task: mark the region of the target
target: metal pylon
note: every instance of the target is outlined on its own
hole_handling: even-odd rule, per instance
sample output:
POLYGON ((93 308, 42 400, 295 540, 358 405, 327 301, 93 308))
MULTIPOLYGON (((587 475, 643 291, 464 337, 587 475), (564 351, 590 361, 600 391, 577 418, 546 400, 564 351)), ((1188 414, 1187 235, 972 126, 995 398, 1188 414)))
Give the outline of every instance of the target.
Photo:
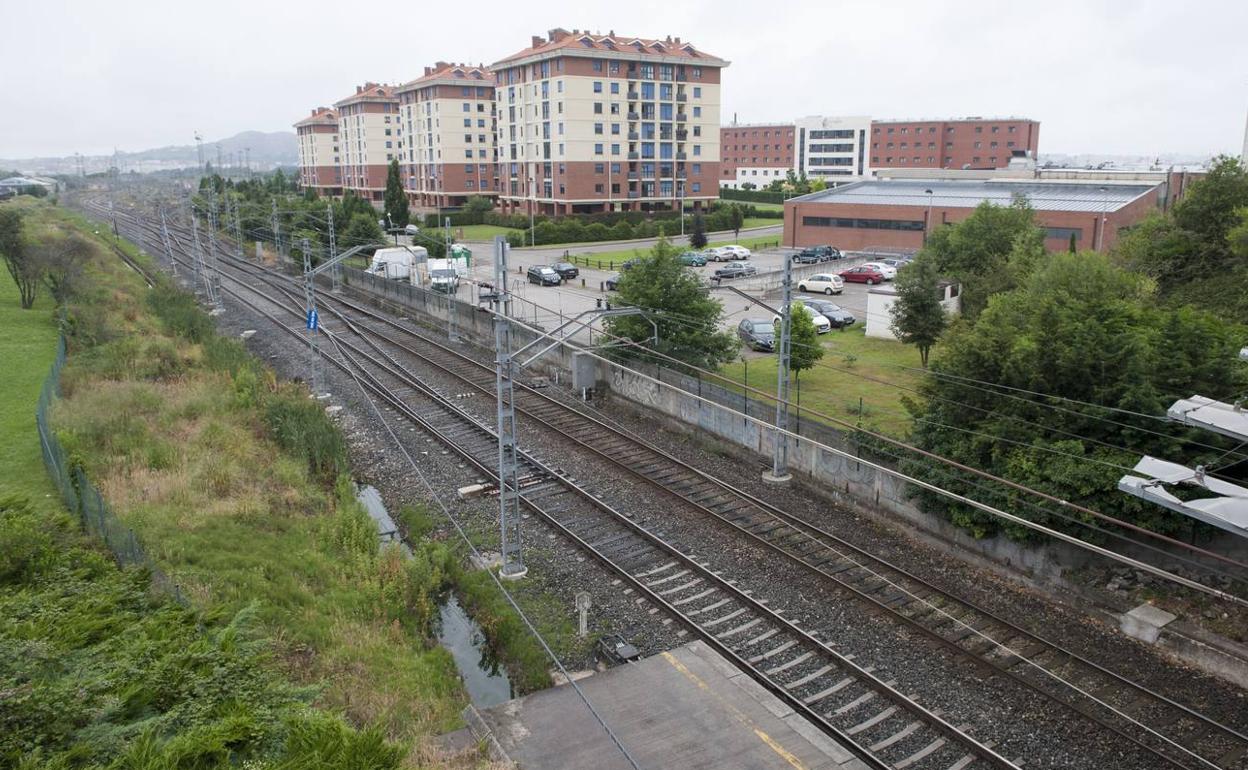
POLYGON ((208 235, 209 244, 206 261, 207 272, 206 277, 212 289, 210 293, 210 300, 215 310, 222 311, 224 310, 220 297, 220 278, 217 266, 218 246, 217 248, 216 234, 219 224, 215 187, 210 192, 209 222, 208 235))
MULTIPOLYGON (((336 238, 333 217, 333 213, 332 202, 327 202, 327 214, 329 249, 328 259, 332 261, 337 254, 336 249, 336 238)), ((331 291, 336 293, 340 291, 341 287, 341 266, 336 263, 330 267, 331 287, 331 291)))
POLYGON ((178 276, 177 264, 174 258, 167 223, 164 206, 160 206, 161 232, 161 236, 163 248, 173 276, 176 282, 178 276))
POLYGON ((787 481, 790 477, 787 467, 788 449, 788 439, 784 432, 788 427, 788 412, 789 374, 791 350, 791 313, 792 285, 791 274, 792 260, 786 258, 784 262, 783 293, 783 303, 781 307, 781 328, 777 353, 777 387, 773 463, 772 473, 763 475, 765 480, 775 482, 787 481))
POLYGON ((310 377, 311 392, 314 396, 319 395, 321 389, 319 337, 319 316, 316 303, 315 290, 315 278, 312 272, 312 265, 309 239, 305 238, 301 241, 303 260, 306 316, 304 321, 312 357, 310 377))
POLYGON ((513 386, 512 333, 509 317, 511 300, 507 288, 507 244, 504 236, 495 236, 495 307, 494 324, 496 355, 496 372, 499 500, 502 560, 499 576, 513 579, 523 577, 528 572, 523 562, 521 548, 521 516, 519 508, 517 448, 513 386))

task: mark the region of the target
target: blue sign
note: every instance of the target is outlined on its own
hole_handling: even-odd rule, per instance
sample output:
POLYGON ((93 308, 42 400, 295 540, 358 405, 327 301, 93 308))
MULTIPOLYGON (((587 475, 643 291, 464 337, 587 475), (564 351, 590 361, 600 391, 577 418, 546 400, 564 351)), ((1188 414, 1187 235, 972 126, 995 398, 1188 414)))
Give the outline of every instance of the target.
POLYGON ((316 330, 319 325, 319 316, 317 311, 313 309, 308 309, 306 317, 306 326, 307 330, 316 330))

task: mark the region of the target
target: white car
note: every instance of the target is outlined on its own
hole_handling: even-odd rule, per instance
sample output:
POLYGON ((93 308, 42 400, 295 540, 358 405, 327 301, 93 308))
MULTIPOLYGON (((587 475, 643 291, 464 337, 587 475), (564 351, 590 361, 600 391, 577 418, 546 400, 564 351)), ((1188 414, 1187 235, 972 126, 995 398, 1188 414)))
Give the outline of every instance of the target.
POLYGON ((702 253, 708 261, 719 262, 725 262, 737 259, 736 255, 725 247, 711 247, 702 252, 702 253))
POLYGON ((748 259, 752 256, 752 252, 749 249, 739 245, 727 245, 719 248, 722 251, 727 251, 734 255, 733 259, 744 260, 748 259))
POLYGON ((885 280, 893 280, 896 278, 897 270, 896 268, 883 262, 867 262, 859 266, 864 267, 871 267, 877 270, 883 275, 885 280))
MULTIPOLYGON (((795 303, 792 307, 805 311, 810 317, 816 328, 818 334, 823 334, 831 331, 832 325, 828 318, 820 314, 812 307, 799 303, 795 303)), ((782 318, 778 315, 773 318, 773 322, 779 322, 782 318)))
POLYGON ((798 287, 799 292, 820 293, 827 295, 841 294, 844 287, 844 281, 840 276, 833 274, 818 274, 805 278, 799 282, 798 287))

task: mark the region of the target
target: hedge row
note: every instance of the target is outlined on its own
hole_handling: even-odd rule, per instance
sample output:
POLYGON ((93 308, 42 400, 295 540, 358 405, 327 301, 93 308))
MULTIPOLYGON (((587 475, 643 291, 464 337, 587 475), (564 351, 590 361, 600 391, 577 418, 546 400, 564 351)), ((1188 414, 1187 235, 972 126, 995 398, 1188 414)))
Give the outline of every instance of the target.
MULTIPOLYGON (((642 212, 614 212, 604 215, 574 215, 553 220, 543 217, 537 218, 532 232, 525 221, 519 232, 508 234, 508 241, 513 246, 614 241, 656 237, 661 234, 672 235, 682 232, 676 212, 662 212, 649 216, 642 212), (611 219, 615 220, 613 224, 606 224, 611 219)), ((705 232, 732 230, 731 206, 717 204, 710 212, 703 215, 705 232)), ((744 218, 782 219, 782 212, 770 210, 759 210, 749 205, 739 206, 744 218)), ((694 216, 685 216, 684 233, 692 233, 694 228, 694 216)))

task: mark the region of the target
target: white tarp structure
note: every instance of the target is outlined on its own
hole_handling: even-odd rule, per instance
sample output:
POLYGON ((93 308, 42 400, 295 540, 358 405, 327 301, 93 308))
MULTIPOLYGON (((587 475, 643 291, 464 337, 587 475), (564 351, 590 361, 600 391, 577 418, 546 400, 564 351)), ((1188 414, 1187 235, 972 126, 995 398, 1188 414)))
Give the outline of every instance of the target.
POLYGON ((1146 456, 1132 469, 1144 477, 1124 475, 1118 483, 1119 490, 1243 537, 1248 537, 1248 489, 1207 475, 1201 467, 1193 470, 1179 464, 1146 456), (1184 501, 1164 489, 1165 485, 1183 485, 1202 488, 1218 496, 1184 501))
POLYGON ((1190 426, 1203 428, 1240 441, 1248 441, 1248 412, 1241 409, 1238 404, 1232 405, 1195 395, 1187 399, 1180 399, 1168 409, 1167 416, 1172 420, 1190 426))

